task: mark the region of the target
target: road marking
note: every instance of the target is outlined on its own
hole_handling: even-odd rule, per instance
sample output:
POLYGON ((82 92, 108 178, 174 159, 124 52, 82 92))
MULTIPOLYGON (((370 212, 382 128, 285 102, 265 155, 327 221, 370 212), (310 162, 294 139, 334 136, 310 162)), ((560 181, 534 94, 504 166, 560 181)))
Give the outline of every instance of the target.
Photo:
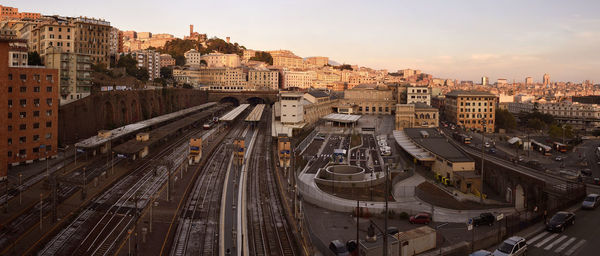
POLYGON ((579 248, 587 241, 585 240, 581 240, 570 249, 564 254, 567 255, 567 256, 572 254, 573 253, 579 248))
POLYGON ((549 241, 553 239, 557 236, 559 235, 556 233, 554 234, 553 234, 549 236, 534 246, 536 247, 540 247, 549 241))
POLYGON ((544 248, 544 250, 549 250, 558 243, 567 238, 567 236, 563 235, 557 239, 553 242, 544 248))
POLYGON ((575 241, 576 239, 577 238, 573 237, 571 238, 566 242, 556 249, 554 252, 558 253, 565 249, 568 245, 575 241))
POLYGON ((533 243, 543 237, 548 234, 547 230, 546 232, 543 232, 539 234, 530 240, 528 241, 527 242, 528 245, 533 243))

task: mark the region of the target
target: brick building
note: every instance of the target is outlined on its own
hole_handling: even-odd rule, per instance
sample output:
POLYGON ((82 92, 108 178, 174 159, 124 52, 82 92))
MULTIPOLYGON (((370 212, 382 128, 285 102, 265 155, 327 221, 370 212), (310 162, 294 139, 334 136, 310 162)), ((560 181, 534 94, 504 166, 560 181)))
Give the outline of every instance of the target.
POLYGON ((0 180, 7 176, 9 164, 29 163, 36 159, 43 159, 54 156, 57 152, 58 114, 58 71, 54 69, 27 66, 20 62, 12 62, 8 59, 21 55, 27 57, 27 50, 26 41, 10 39, 0 37, 0 63, 6 63, 0 66, 0 87, 2 91, 0 95, 0 112, 7 114, 0 117, 0 143, 4 143, 0 147, 0 180))

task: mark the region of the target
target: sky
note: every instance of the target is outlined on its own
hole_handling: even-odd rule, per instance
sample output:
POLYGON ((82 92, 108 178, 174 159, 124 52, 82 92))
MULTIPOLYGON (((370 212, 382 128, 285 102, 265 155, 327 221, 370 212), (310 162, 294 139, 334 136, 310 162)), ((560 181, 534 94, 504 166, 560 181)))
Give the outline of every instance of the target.
POLYGON ((492 82, 499 78, 522 83, 528 75, 540 82, 544 73, 549 73, 552 81, 566 81, 579 82, 586 80, 600 82, 600 0, 501 0, 421 0, 417 1, 349 0, 249 0, 242 1, 220 0, 205 1, 159 0, 109 0, 95 1, 61 0, 48 1, 34 0, 1 0, 0 5, 16 7, 21 11, 42 13, 46 15, 83 16, 105 19, 120 30, 134 30, 139 32, 168 33, 180 37, 189 34, 189 25, 193 24, 197 32, 221 38, 228 37, 249 49, 264 50, 289 49, 301 57, 326 56, 338 62, 394 71, 407 68, 418 69, 440 78, 480 81, 482 76, 488 76, 492 82))

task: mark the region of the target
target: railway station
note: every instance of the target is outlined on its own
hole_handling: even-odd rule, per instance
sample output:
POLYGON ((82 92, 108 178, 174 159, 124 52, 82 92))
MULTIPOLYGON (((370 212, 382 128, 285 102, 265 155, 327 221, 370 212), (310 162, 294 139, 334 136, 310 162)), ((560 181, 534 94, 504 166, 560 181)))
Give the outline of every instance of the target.
POLYGON ((102 130, 98 132, 98 134, 75 144, 76 149, 83 151, 92 155, 96 155, 98 153, 105 153, 109 151, 112 143, 116 143, 128 140, 136 133, 146 131, 162 125, 175 119, 187 116, 212 107, 216 105, 215 101, 208 103, 163 115, 146 120, 134 123, 111 130, 102 130))
POLYGON ((171 137, 180 134, 185 130, 192 126, 194 126, 212 118, 214 115, 218 115, 222 111, 228 108, 228 105, 220 105, 190 116, 178 120, 163 126, 159 127, 148 132, 138 133, 135 138, 133 138, 128 141, 113 148, 114 152, 125 156, 133 160, 144 157, 148 154, 151 147, 158 146, 160 141, 168 140, 171 137))
POLYGON ((246 117, 245 121, 248 122, 257 122, 261 120, 262 114, 265 108, 265 104, 257 104, 253 109, 250 114, 246 117))
POLYGON ((219 119, 220 121, 231 122, 237 119, 238 116, 247 109, 250 105, 251 104, 242 104, 237 107, 224 115, 219 119))

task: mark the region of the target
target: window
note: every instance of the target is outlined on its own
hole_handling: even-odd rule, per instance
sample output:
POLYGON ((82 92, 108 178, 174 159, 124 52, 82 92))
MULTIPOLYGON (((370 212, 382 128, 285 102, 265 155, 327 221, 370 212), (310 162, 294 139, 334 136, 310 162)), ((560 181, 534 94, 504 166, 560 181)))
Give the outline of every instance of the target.
POLYGON ((52 151, 52 146, 50 145, 46 145, 46 150, 44 151, 48 152, 52 151))
POLYGON ((47 98, 47 100, 46 101, 48 106, 52 106, 52 98, 47 98))
POLYGON ((53 87, 49 86, 47 87, 46 88, 47 93, 48 92, 52 92, 52 88, 53 87))
POLYGON ((34 92, 40 92, 40 88, 41 87, 38 86, 34 87, 34 92))
POLYGON ((53 79, 52 75, 46 75, 46 80, 49 81, 53 81, 53 79))
POLYGON ((8 74, 8 78, 9 80, 13 80, 13 75, 12 74, 8 74))
POLYGON ((9 87, 8 88, 8 93, 12 93, 13 89, 13 87, 11 86, 9 87))
POLYGON ((51 133, 47 133, 45 136, 46 139, 48 139, 52 138, 52 134, 51 133))
POLYGON ((33 111, 33 116, 35 117, 39 117, 40 113, 39 111, 33 111))
POLYGON ((26 137, 22 136, 24 137, 20 137, 19 139, 19 143, 26 143, 26 137))
POLYGON ((34 129, 38 129, 40 125, 39 123, 34 123, 33 126, 34 129))
POLYGON ((52 127, 52 123, 53 122, 49 121, 47 123, 46 121, 46 126, 47 128, 52 127))
POLYGON ((8 108, 12 108, 13 103, 12 100, 8 100, 8 108))
POLYGON ((11 119, 12 119, 12 112, 8 112, 8 118, 11 119))
POLYGON ((39 107, 40 101, 40 99, 34 99, 34 105, 37 107, 39 107))
POLYGON ((26 118, 26 112, 20 112, 19 114, 20 118, 26 118))
POLYGON ((7 145, 12 145, 12 138, 8 138, 7 143, 9 144, 7 145))
POLYGON ((34 147, 33 150, 34 153, 39 153, 39 147, 34 147))
MULTIPOLYGON (((27 100, 25 99, 20 99, 19 103, 22 107, 26 107, 27 100)), ((11 100, 10 105, 12 105, 12 101, 11 100)))
POLYGON ((8 125, 7 129, 8 131, 12 131, 12 125, 8 125))
POLYGON ((20 124, 19 126, 19 130, 26 130, 26 124, 20 124))
MULTIPOLYGON (((38 74, 34 74, 34 80, 39 82, 40 80, 40 75, 38 74)), ((26 57, 25 55, 24 58, 26 57)))
POLYGON ((8 151, 7 154, 8 152, 8 157, 12 157, 12 151, 8 151))
POLYGON ((33 141, 39 141, 39 135, 33 135, 33 141))
POLYGON ((25 93, 27 91, 27 87, 23 86, 20 87, 20 92, 23 93, 25 93))
POLYGON ((25 80, 27 79, 27 75, 25 74, 20 74, 20 79, 24 81, 25 80))
POLYGON ((22 157, 26 157, 26 150, 24 149, 20 149, 19 151, 19 155, 22 157))
POLYGON ((46 113, 47 116, 52 116, 52 110, 47 110, 46 113))

